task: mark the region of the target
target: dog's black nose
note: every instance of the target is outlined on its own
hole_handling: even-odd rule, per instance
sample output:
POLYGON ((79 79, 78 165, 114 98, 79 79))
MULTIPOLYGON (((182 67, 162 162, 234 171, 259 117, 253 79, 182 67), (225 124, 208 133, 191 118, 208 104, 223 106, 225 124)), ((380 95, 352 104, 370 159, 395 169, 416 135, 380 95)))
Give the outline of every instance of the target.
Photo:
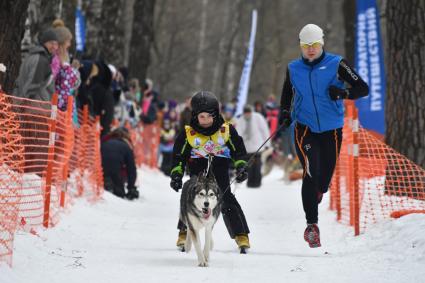
POLYGON ((209 202, 204 202, 204 206, 207 207, 209 207, 209 202))

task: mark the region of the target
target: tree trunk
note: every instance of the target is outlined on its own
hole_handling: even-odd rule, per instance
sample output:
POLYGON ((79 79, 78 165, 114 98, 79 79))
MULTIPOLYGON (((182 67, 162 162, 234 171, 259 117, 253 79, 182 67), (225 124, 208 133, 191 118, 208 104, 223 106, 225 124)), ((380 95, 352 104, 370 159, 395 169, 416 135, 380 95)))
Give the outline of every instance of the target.
POLYGON ((389 0, 386 11, 387 17, 388 57, 390 59, 388 63, 387 86, 386 120, 387 128, 386 140, 388 144, 404 155, 419 165, 425 168, 425 113, 424 109, 425 101, 425 50, 424 46, 425 38, 425 1, 421 0, 403 1, 389 0))
POLYGON ((102 7, 101 19, 102 23, 102 27, 100 31, 100 45, 96 47, 101 50, 100 53, 100 58, 104 59, 107 62, 112 64, 116 66, 121 66, 124 61, 124 56, 125 28, 123 22, 123 18, 127 15, 123 15, 124 6, 125 0, 103 0, 102 7))
POLYGON ((134 17, 130 49, 130 57, 129 72, 131 77, 137 78, 142 82, 146 77, 147 70, 150 62, 150 48, 153 41, 153 21, 155 0, 148 0, 140 1, 141 0, 135 2, 134 9, 134 17))
POLYGON ((129 66, 130 52, 130 46, 131 42, 132 32, 134 17, 134 10, 135 0, 125 0, 124 14, 126 15, 123 20, 124 32, 124 38, 125 36, 124 43, 123 57, 124 61, 118 67, 124 66, 127 67, 129 66))
POLYGON ((231 95, 232 97, 236 97, 236 93, 234 92, 236 87, 235 83, 236 67, 236 52, 240 52, 239 46, 237 41, 238 33, 241 27, 241 8, 243 4, 242 0, 237 0, 233 2, 232 12, 234 11, 229 33, 229 38, 225 48, 224 61, 220 87, 219 91, 220 95, 220 100, 224 102, 225 96, 231 95))
POLYGON ((206 42, 206 34, 207 20, 208 0, 202 0, 201 13, 201 27, 199 33, 199 37, 198 56, 196 66, 195 77, 194 81, 196 90, 201 90, 203 87, 203 82, 204 60, 204 53, 206 42))
POLYGON ((345 30, 345 57, 348 62, 353 65, 354 65, 354 53, 355 49, 354 45, 355 25, 356 6, 355 1, 349 0, 344 0, 343 5, 344 20, 345 30))
POLYGON ((102 18, 102 6, 103 0, 84 0, 82 9, 84 13, 86 21, 86 44, 85 57, 94 59, 98 57, 100 53, 100 31, 103 27, 102 18))
POLYGON ((12 0, 4 0, 0 2, 0 63, 3 63, 7 68, 6 73, 0 73, 0 84, 5 92, 11 94, 14 86, 14 83, 18 75, 21 62, 21 41, 23 37, 25 26, 25 20, 27 17, 27 11, 29 3, 29 0, 16 1, 12 0))
MULTIPOLYGON (((54 20, 58 18, 62 19, 66 27, 70 29, 71 33, 75 35, 75 16, 76 0, 30 0, 28 11, 28 37, 26 36, 22 45, 23 52, 27 52, 28 47, 38 42, 38 35, 46 29, 51 27, 54 20)), ((74 49, 74 43, 71 47, 70 52, 72 53, 74 49)))

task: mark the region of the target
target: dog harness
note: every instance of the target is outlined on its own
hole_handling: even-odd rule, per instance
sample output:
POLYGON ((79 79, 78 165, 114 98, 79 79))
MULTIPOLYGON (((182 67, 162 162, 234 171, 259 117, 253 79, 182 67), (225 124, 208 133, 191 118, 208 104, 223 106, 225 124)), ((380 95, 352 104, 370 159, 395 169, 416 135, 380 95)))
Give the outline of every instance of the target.
POLYGON ((229 123, 224 123, 217 132, 210 136, 206 136, 196 132, 193 128, 189 126, 185 126, 186 136, 188 142, 192 148, 191 153, 191 158, 205 158, 209 155, 212 155, 221 157, 230 158, 230 150, 226 144, 230 137, 229 123))

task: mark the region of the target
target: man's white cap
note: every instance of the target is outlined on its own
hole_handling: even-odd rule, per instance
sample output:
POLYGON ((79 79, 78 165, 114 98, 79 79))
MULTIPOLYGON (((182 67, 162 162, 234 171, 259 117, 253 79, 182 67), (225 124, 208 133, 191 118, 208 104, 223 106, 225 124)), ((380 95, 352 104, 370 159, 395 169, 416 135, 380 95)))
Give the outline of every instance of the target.
POLYGON ((300 43, 303 44, 310 44, 316 42, 320 42, 323 46, 324 44, 323 36, 324 38, 323 30, 318 26, 314 24, 306 24, 301 30, 299 34, 300 43))

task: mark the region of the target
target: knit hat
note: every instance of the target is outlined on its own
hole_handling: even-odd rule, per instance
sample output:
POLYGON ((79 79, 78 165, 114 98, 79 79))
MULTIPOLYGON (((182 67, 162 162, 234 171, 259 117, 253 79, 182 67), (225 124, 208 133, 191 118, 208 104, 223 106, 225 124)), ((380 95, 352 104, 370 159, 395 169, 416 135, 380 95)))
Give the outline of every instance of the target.
POLYGON ((54 29, 50 28, 46 30, 39 35, 39 43, 43 45, 44 44, 47 42, 52 41, 57 41, 58 43, 58 38, 54 29))
POLYGON ((318 26, 314 24, 306 24, 301 30, 299 34, 300 43, 303 44, 310 44, 316 42, 320 42, 323 46, 324 44, 323 36, 324 38, 323 30, 318 26))
POLYGON ((54 32, 55 32, 58 40, 57 40, 59 44, 63 44, 64 43, 68 40, 72 40, 73 37, 71 31, 65 26, 64 22, 60 19, 56 19, 52 24, 54 32))

